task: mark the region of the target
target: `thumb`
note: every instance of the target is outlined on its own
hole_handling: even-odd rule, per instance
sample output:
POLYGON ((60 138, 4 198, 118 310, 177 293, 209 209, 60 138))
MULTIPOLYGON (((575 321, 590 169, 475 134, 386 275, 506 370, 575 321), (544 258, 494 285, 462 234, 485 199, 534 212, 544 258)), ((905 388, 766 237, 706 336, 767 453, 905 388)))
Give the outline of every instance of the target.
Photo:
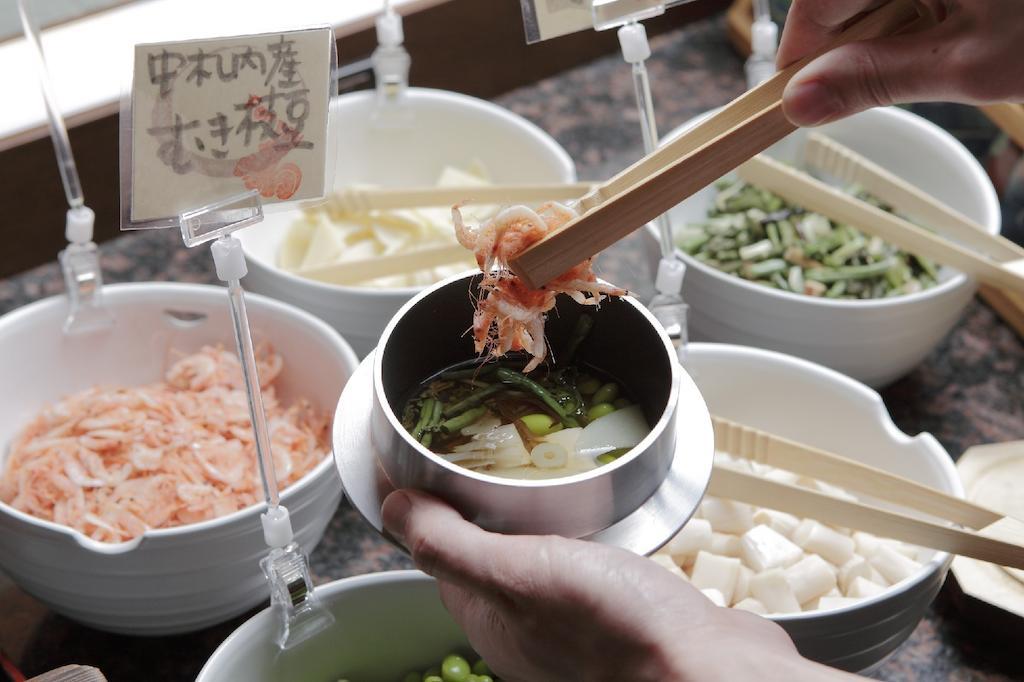
POLYGON ((915 101, 930 101, 943 98, 948 89, 942 85, 941 65, 953 48, 953 43, 945 39, 942 28, 938 25, 919 32, 848 44, 828 52, 812 61, 795 75, 787 85, 783 97, 783 109, 790 121, 799 126, 813 126, 823 124, 876 106, 915 101))
POLYGON ((494 557, 501 554, 501 536, 483 530, 463 518, 459 513, 437 498, 422 492, 410 490, 399 490, 387 495, 382 508, 383 523, 388 532, 408 548, 417 567, 431 576, 474 590, 499 592, 498 579, 500 572, 494 564, 494 557))

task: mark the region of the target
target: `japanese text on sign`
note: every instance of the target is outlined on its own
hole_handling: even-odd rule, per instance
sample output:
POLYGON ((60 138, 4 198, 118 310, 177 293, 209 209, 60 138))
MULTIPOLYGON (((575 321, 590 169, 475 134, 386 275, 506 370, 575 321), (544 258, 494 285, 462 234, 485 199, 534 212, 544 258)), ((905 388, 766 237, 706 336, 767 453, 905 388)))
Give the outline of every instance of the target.
POLYGON ((256 188, 265 202, 307 199, 324 195, 331 44, 330 29, 306 30, 223 39, 141 45, 136 48, 132 109, 132 221, 163 218, 256 188))

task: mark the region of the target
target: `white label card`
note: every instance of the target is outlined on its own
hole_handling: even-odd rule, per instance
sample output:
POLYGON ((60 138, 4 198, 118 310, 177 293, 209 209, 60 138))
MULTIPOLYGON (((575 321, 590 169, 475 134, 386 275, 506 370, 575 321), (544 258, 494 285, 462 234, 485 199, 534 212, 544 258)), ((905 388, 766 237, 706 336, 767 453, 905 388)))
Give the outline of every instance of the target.
POLYGON ((130 221, 134 223, 163 219, 231 197, 256 188, 264 203, 318 198, 325 194, 331 64, 333 33, 329 27, 244 36, 135 46, 132 105, 130 221))

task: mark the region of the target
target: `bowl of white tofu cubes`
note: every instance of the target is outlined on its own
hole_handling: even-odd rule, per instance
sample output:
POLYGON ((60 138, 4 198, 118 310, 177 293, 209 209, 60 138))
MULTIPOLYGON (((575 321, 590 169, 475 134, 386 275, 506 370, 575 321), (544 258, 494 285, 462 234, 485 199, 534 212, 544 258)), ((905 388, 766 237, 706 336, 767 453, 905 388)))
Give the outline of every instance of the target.
MULTIPOLYGON (((951 562, 951 555, 727 499, 708 496, 680 533, 651 558, 694 585, 717 605, 754 612, 775 621, 787 631, 804 657, 852 672, 868 672, 879 665, 909 637, 942 585, 951 562)), ((712 414, 839 454, 905 477, 961 498, 965 494, 950 457, 930 433, 908 436, 895 427, 878 393, 857 381, 819 365, 779 353, 734 345, 691 343, 687 365, 712 414)), ((772 479, 848 499, 857 499, 842 488, 718 452, 715 464, 734 467, 772 479)))
MULTIPOLYGON (((361 358, 374 348, 388 321, 406 302, 425 287, 476 266, 471 253, 457 248, 458 258, 441 262, 428 253, 446 246, 457 247, 449 205, 387 210, 366 210, 342 195, 348 189, 474 186, 490 184, 558 184, 576 181, 575 167, 567 152, 548 134, 529 121, 493 103, 457 93, 424 88, 408 88, 398 109, 380 112, 374 91, 345 94, 332 100, 332 113, 339 135, 333 188, 339 193, 323 204, 302 210, 269 211, 262 222, 238 233, 250 269, 244 283, 251 290, 295 305, 318 316, 340 332, 361 358), (400 271, 382 275, 383 257, 408 256, 400 271)), ((474 225, 492 215, 499 207, 471 204, 462 211, 467 222, 474 225)))

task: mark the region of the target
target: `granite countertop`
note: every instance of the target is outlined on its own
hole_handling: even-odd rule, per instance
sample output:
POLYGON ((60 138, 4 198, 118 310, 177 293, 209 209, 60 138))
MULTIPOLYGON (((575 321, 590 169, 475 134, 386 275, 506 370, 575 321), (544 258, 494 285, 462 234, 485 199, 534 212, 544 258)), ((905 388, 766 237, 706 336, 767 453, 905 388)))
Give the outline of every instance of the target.
MULTIPOLYGON (((984 304, 974 301, 954 330, 915 371, 882 393, 897 425, 908 434, 931 431, 955 458, 970 445, 1024 438, 1024 345, 984 304)), ((183 681, 193 679, 211 652, 243 618, 195 634, 148 639, 111 635, 83 627, 53 612, 0 577, 0 645, 27 674, 37 674, 66 663, 97 664, 111 680, 183 681)), ((551 133, 576 160, 583 179, 603 179, 639 157, 642 148, 629 68, 616 56, 610 56, 498 98, 497 102, 533 121, 551 133)), ((654 39, 650 71, 660 130, 667 131, 702 111, 725 103, 743 90, 742 63, 729 46, 721 18, 705 21, 654 39)), ((882 680, 1009 680, 1012 670, 1000 667, 1001 652, 987 649, 958 624, 956 614, 943 594, 907 642, 874 675, 882 680)), ((206 249, 186 250, 175 230, 129 234, 102 246, 102 261, 107 282, 158 280, 193 282, 214 282, 212 260, 206 249)), ((379 537, 347 503, 342 503, 310 560, 318 583, 373 571, 410 567, 409 560, 379 537)), ((0 314, 64 289, 57 265, 50 264, 0 282, 0 314)), ((612 247, 600 261, 604 272, 644 296, 651 290, 649 273, 642 253, 641 237, 635 235, 612 247)), ((60 229, 54 224, 33 229, 60 229)))

